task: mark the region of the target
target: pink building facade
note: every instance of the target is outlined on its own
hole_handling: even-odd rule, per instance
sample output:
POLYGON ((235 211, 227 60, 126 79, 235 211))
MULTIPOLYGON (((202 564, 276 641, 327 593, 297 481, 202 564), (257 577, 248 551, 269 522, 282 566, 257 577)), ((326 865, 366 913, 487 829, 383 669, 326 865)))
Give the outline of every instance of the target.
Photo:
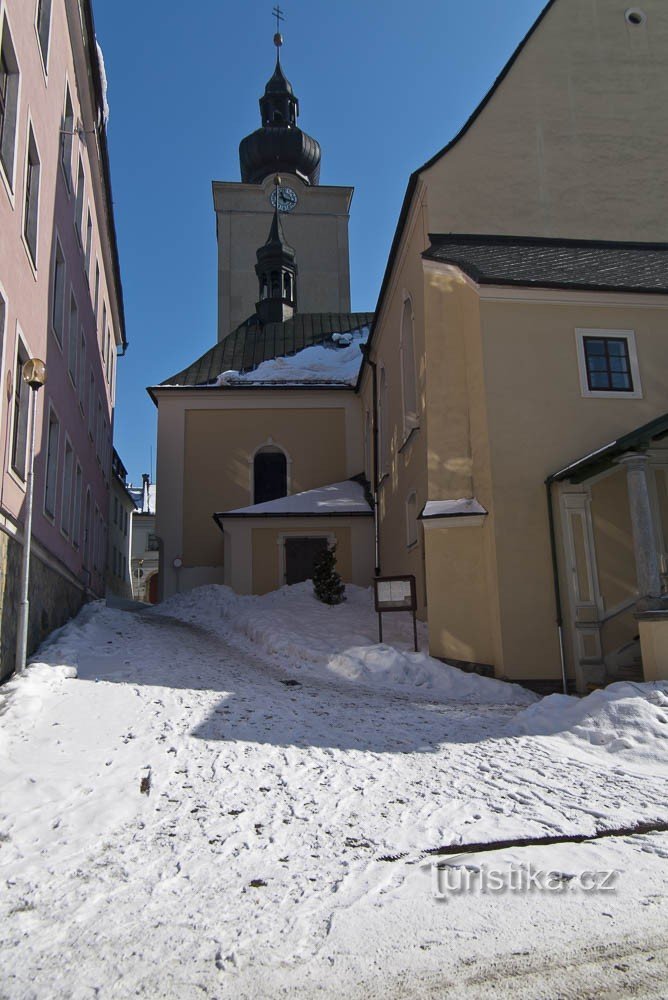
POLYGON ((122 296, 112 205, 105 124, 106 99, 103 66, 95 38, 90 0, 0 0, 0 387, 0 445, 2 449, 0 492, 0 677, 7 677, 14 668, 19 573, 25 512, 29 389, 21 380, 22 362, 34 356, 47 362, 47 384, 37 393, 32 546, 31 550, 29 652, 51 631, 72 616, 85 600, 104 595, 115 387, 117 359, 126 347, 122 296))

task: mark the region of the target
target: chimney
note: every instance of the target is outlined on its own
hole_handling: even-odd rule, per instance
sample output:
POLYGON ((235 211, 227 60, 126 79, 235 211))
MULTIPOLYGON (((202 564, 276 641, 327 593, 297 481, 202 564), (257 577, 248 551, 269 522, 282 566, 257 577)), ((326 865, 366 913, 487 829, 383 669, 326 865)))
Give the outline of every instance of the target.
POLYGON ((144 513, 149 513, 149 488, 150 478, 149 474, 145 473, 142 476, 143 491, 142 502, 142 509, 144 513))

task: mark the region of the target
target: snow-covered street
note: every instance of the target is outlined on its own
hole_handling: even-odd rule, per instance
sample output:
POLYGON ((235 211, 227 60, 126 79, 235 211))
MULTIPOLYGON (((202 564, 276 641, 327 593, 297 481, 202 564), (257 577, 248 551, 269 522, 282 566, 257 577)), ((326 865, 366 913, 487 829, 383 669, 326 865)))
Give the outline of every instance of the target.
POLYGON ((451 894, 436 900, 431 850, 446 845, 579 833, 668 820, 667 687, 601 704, 597 723, 588 723, 578 702, 562 711, 581 711, 568 732, 527 736, 540 707, 521 689, 463 674, 409 652, 410 623, 388 622, 386 647, 373 646, 376 623, 367 592, 353 591, 340 609, 315 604, 305 584, 266 598, 236 598, 223 588, 206 588, 137 614, 93 604, 40 651, 37 665, 2 689, 0 840, 0 997, 165 997, 573 997, 664 996, 668 972, 668 833, 504 850, 466 859, 468 864, 525 865, 561 873, 561 891, 451 894), (573 875, 618 870, 613 891, 584 891, 573 875), (631 737, 637 717, 647 720, 649 736, 631 737), (341 633, 341 647, 333 651, 332 636, 341 633))

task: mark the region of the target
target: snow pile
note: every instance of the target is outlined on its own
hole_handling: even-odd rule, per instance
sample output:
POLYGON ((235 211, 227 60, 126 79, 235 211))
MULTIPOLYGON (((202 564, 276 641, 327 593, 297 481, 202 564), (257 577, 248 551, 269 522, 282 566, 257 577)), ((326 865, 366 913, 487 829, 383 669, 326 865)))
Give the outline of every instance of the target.
POLYGON ((291 356, 281 357, 262 362, 254 371, 243 374, 234 370, 225 371, 218 376, 215 386, 229 386, 259 383, 300 384, 328 384, 332 383, 354 385, 357 380, 362 359, 361 347, 366 343, 370 330, 366 326, 345 334, 332 334, 332 340, 338 346, 319 345, 308 347, 291 356))
POLYGON ((514 733, 530 735, 558 735, 573 741, 583 741, 612 753, 632 750, 634 756, 655 760, 658 756, 668 758, 668 682, 642 683, 619 682, 594 692, 583 699, 557 694, 547 697, 523 711, 514 719, 511 728, 514 733))
MULTIPOLYGON (((425 697, 438 701, 455 701, 491 705, 496 704, 529 705, 537 700, 535 695, 519 686, 465 672, 430 657, 426 652, 412 652, 412 620, 410 615, 386 615, 383 624, 386 643, 377 643, 378 620, 374 610, 371 590, 347 584, 345 604, 332 607, 315 600, 311 582, 305 582, 260 596, 237 595, 229 588, 211 584, 171 598, 156 611, 196 623, 230 637, 239 633, 293 674, 314 674, 324 679, 338 678, 372 687, 425 697)), ((422 649, 427 647, 426 625, 419 623, 419 636, 422 649)))

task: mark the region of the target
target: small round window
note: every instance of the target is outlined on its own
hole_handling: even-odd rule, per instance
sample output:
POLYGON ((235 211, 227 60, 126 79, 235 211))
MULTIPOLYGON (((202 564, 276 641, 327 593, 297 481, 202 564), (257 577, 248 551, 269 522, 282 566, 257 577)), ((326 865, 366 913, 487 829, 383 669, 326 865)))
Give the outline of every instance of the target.
POLYGON ((644 12, 636 7, 626 10, 625 17, 628 23, 634 26, 638 26, 646 22, 646 16, 644 12))

